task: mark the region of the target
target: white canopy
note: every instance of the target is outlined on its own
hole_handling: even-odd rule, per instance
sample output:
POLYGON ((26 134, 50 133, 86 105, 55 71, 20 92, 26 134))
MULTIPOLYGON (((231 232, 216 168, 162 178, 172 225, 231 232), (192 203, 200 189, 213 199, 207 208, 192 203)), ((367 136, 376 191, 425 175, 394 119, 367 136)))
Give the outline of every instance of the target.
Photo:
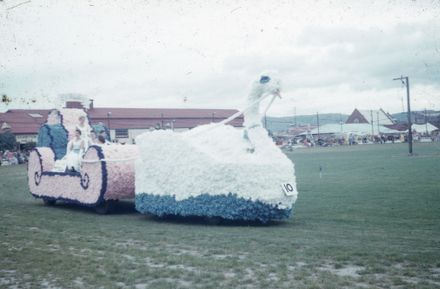
MULTIPOLYGON (((370 135, 374 134, 375 135, 379 133, 382 134, 398 134, 403 133, 397 130, 390 129, 384 126, 380 126, 374 125, 372 128, 371 124, 361 123, 353 123, 347 124, 326 124, 319 127, 319 133, 322 134, 350 134, 350 133, 358 135, 370 135)), ((318 134, 318 128, 316 128, 311 130, 310 134, 314 135, 318 134)), ((309 132, 304 132, 299 135, 307 135, 309 132)))
POLYGON ((433 131, 437 130, 439 129, 435 126, 429 123, 425 124, 413 124, 412 127, 413 132, 414 130, 419 133, 423 133, 427 131, 430 133, 433 131))

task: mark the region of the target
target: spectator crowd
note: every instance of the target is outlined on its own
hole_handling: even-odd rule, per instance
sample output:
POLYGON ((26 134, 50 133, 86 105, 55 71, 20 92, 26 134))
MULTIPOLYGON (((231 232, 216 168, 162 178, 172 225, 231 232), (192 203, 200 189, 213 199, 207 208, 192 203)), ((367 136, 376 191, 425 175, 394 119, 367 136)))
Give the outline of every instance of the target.
POLYGON ((4 151, 0 151, 0 165, 2 166, 15 165, 27 163, 29 154, 29 151, 16 151, 6 150, 4 151))

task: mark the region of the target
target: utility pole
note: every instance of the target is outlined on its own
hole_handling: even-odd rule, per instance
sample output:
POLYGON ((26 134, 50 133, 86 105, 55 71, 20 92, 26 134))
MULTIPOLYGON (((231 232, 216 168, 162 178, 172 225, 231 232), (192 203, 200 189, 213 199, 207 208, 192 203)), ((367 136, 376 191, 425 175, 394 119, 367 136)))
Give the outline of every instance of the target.
POLYGON ((408 126, 408 141, 409 151, 409 155, 412 155, 413 153, 413 147, 412 128, 411 112, 410 103, 410 98, 409 79, 407 76, 405 77, 402 76, 398 78, 394 78, 393 80, 399 80, 404 84, 406 85, 407 97, 407 106, 408 126))
POLYGON ((111 130, 110 125, 110 118, 112 113, 111 112, 107 112, 107 124, 109 131, 111 130))
POLYGON ((296 107, 294 107, 294 119, 295 127, 297 127, 297 118, 296 111, 296 107))
MULTIPOLYGON (((108 139, 111 139, 111 133, 110 118, 112 113, 110 112, 111 111, 107 112, 107 125, 109 133, 108 137, 107 135, 108 139)), ((116 131, 115 133, 115 139, 116 137, 116 131)))
POLYGON ((342 113, 340 113, 340 126, 341 134, 343 131, 343 126, 342 117, 342 113))
POLYGON ((379 136, 380 138, 380 132, 379 117, 379 111, 377 111, 377 127, 379 136))
POLYGON ((426 133, 427 137, 429 135, 428 130, 428 125, 427 116, 427 112, 426 107, 424 112, 425 120, 426 133))
POLYGON ((370 110, 370 118, 371 122, 372 136, 372 140, 374 140, 374 127, 373 110, 370 110))
POLYGON ((319 112, 317 112, 317 122, 318 136, 318 141, 320 138, 320 123, 319 116, 319 112))

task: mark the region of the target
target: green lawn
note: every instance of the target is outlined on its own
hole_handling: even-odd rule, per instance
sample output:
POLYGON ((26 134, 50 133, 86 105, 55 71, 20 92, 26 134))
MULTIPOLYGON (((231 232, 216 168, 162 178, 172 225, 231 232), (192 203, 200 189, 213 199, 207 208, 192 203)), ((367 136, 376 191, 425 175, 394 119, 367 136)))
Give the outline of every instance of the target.
POLYGON ((0 287, 9 288, 182 288, 426 288, 440 288, 440 144, 416 144, 417 156, 407 157, 407 146, 400 144, 326 148, 302 149, 286 154, 295 162, 299 193, 294 219, 268 225, 243 224, 209 225, 200 221, 160 220, 136 214, 130 201, 120 202, 114 215, 97 215, 92 210, 69 205, 46 206, 28 194, 25 166, 0 167, 0 287), (319 165, 323 166, 323 178, 319 178, 319 165))

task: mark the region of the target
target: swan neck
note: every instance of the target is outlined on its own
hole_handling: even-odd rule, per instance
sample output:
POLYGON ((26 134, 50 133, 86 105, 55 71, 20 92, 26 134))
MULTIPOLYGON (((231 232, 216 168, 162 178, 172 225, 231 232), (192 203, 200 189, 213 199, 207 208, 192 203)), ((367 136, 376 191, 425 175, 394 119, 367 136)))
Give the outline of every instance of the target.
POLYGON ((262 125, 262 121, 261 120, 262 118, 259 111, 260 104, 261 103, 256 100, 261 99, 263 92, 255 87, 250 93, 247 100, 247 106, 245 106, 250 108, 244 113, 244 126, 248 128, 251 127, 258 125, 262 125))

